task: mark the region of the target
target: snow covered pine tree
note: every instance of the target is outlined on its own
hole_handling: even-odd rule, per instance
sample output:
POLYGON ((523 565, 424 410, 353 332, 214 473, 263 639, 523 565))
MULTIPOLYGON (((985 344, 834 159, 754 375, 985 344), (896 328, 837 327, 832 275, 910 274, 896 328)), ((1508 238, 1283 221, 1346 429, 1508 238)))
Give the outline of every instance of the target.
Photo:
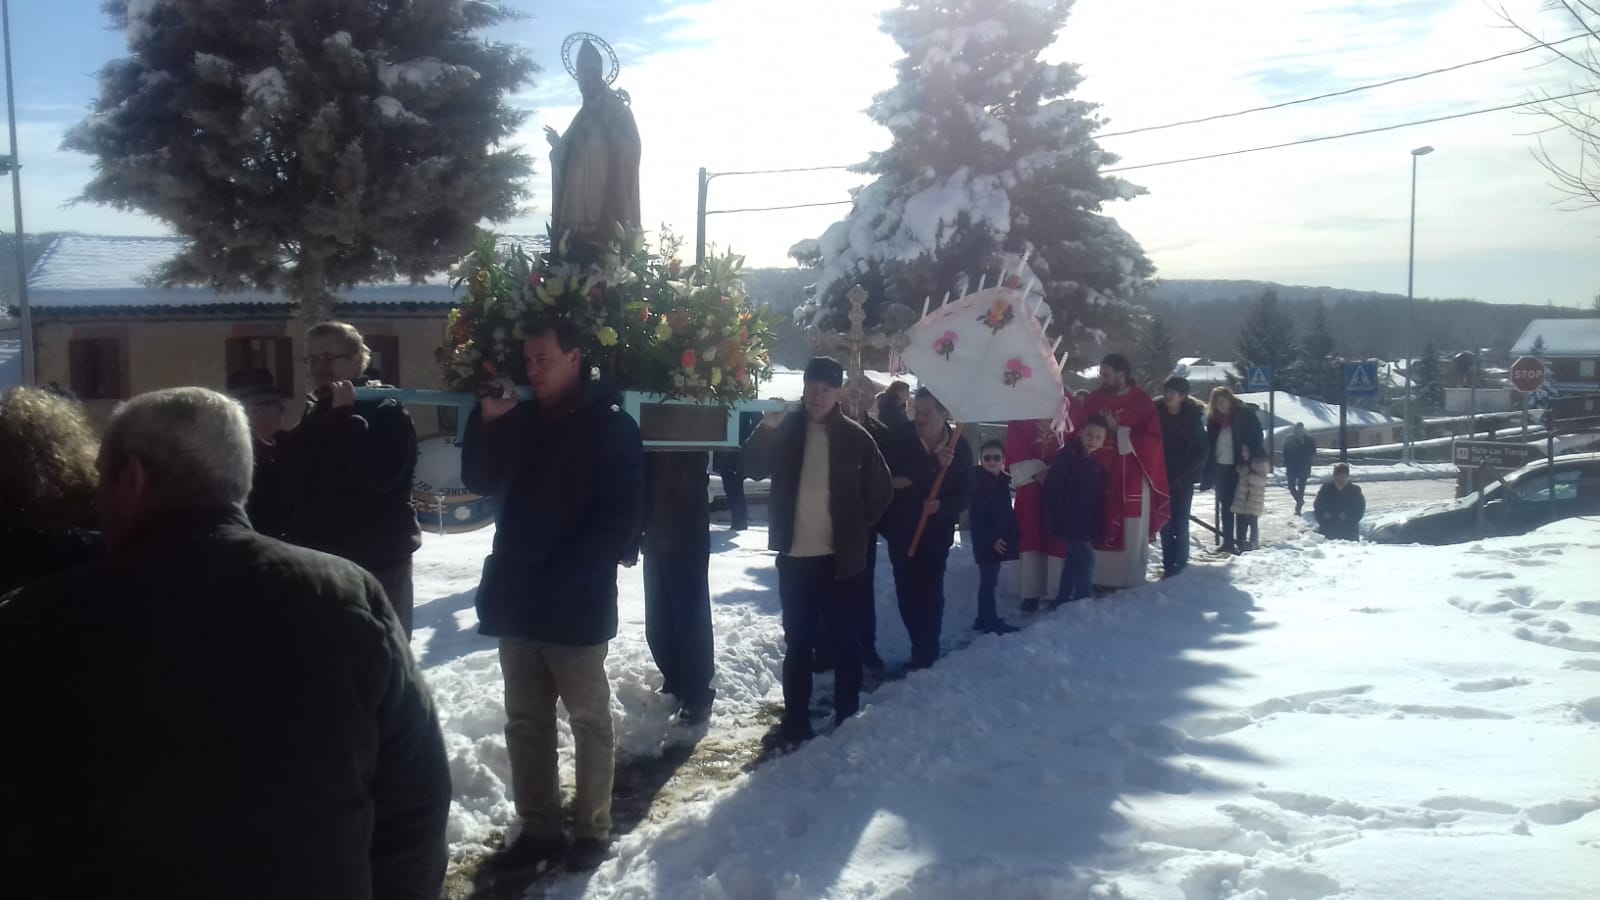
POLYGON ((890 149, 872 155, 858 170, 877 179, 857 192, 850 213, 815 240, 802 241, 790 250, 797 261, 821 267, 815 296, 796 312, 797 323, 830 332, 848 329, 846 292, 858 281, 869 290, 868 325, 897 330, 915 318, 925 296, 937 301, 964 276, 973 289, 985 273, 992 280, 999 274, 1003 253, 1035 249, 1030 263, 1043 284, 1068 348, 1092 350, 1111 331, 1124 334, 1153 268, 1136 241, 1101 209, 1107 201, 1132 199, 1144 189, 1099 172, 1118 158, 1101 150, 1092 135, 1105 122, 1094 115, 1096 105, 1068 97, 1081 81, 1075 65, 1042 63, 1039 55, 1054 42, 1070 10, 1070 0, 902 0, 900 8, 885 12, 882 27, 907 54, 897 63, 898 85, 876 97, 868 114, 892 133, 890 149))
POLYGON ((372 280, 419 279, 450 266, 472 247, 480 221, 508 219, 517 209, 531 165, 524 153, 499 147, 525 117, 501 103, 504 94, 528 82, 537 69, 519 48, 474 38, 474 32, 509 17, 500 6, 468 0, 425 0, 404 4, 376 4, 363 0, 107 0, 104 11, 127 35, 129 55, 104 66, 92 114, 67 133, 62 147, 97 156, 96 173, 79 198, 159 217, 194 243, 156 276, 166 284, 205 284, 219 290, 282 290, 311 322, 331 313, 331 289, 372 280))

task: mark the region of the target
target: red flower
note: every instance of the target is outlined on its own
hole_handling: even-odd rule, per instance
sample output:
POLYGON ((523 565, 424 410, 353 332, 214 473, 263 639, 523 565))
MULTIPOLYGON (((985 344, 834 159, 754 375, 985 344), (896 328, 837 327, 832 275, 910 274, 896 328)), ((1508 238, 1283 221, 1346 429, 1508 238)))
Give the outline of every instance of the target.
POLYGON ((686 370, 693 370, 697 362, 697 357, 694 350, 688 348, 682 355, 680 362, 682 368, 686 370))

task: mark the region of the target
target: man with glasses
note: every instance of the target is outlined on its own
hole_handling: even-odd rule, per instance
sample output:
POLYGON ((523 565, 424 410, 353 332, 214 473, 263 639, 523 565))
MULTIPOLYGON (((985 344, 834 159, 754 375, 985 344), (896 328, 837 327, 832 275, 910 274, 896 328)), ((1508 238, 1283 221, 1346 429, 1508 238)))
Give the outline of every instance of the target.
POLYGON ((359 564, 378 578, 409 639, 413 626, 412 554, 420 547, 420 530, 410 502, 418 439, 408 412, 396 399, 356 400, 356 387, 380 386, 362 375, 372 357, 359 331, 344 322, 323 322, 308 330, 306 362, 312 388, 300 421, 283 442, 284 476, 289 497, 285 537, 291 542, 340 556, 359 564))

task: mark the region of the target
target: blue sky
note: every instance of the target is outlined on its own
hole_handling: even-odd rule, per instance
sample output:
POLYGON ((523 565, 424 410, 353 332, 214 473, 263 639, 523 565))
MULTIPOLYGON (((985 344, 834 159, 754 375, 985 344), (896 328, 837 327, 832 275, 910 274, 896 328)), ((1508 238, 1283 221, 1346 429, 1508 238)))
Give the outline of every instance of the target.
MULTIPOLYGON (((1404 292, 1411 148, 1428 143, 1438 151, 1420 161, 1416 294, 1586 306, 1600 289, 1600 210, 1561 211, 1561 197, 1532 156, 1540 120, 1515 113, 1497 114, 1225 160, 1129 172, 1150 194, 1108 209, 1142 242, 1164 277, 1251 278, 1369 290, 1404 292)), ((689 235, 694 225, 695 172, 854 163, 885 143, 886 134, 860 114, 874 92, 890 86, 896 47, 875 28, 882 0, 701 0, 692 3, 598 0, 582 4, 514 2, 529 15, 494 36, 524 43, 545 71, 516 103, 534 112, 521 138, 542 158, 544 124, 564 129, 579 101, 557 55, 562 37, 576 29, 601 33, 616 46, 644 140, 644 217, 689 235)), ((1216 0, 1203 4, 1150 0, 1080 0, 1051 57, 1079 62, 1086 78, 1078 96, 1101 103, 1111 131, 1270 103, 1492 55, 1525 44, 1484 0, 1216 0)), ((129 234, 163 233, 160 222, 91 205, 66 206, 92 172, 90 159, 57 149, 94 94, 97 68, 126 51, 122 35, 108 30, 97 0, 12 0, 12 29, 27 228, 129 234)), ((1401 122, 1527 99, 1535 89, 1568 90, 1574 74, 1529 55, 1337 100, 1199 126, 1104 140, 1131 165, 1401 122)), ((818 234, 843 211, 833 208, 711 218, 709 239, 747 254, 753 265, 784 265, 790 244, 818 234)), ((846 172, 714 180, 712 209, 842 200, 860 178, 846 172)), ((1506 0, 1510 12, 1554 39, 1573 32, 1531 0, 1506 0)), ((506 230, 542 231, 548 168, 540 162, 533 210, 506 230)), ((1556 136, 1548 145, 1557 156, 1575 154, 1575 142, 1556 136)))

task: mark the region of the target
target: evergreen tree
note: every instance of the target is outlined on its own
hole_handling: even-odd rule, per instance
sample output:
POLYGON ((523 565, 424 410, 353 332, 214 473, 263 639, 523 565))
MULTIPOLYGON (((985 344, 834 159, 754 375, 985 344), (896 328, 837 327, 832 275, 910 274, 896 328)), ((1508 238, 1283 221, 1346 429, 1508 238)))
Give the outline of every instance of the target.
POLYGON ((1543 361, 1545 356, 1547 346, 1542 334, 1537 334, 1531 349, 1533 356, 1543 361))
POLYGON ((1171 335, 1160 315, 1150 317, 1142 331, 1136 353, 1135 370, 1137 375, 1142 376, 1144 388, 1154 396, 1159 396, 1163 384, 1173 371, 1176 361, 1171 335))
POLYGON ((1328 322, 1324 303, 1319 297, 1312 308, 1311 322, 1300 343, 1298 358, 1291 369, 1287 389, 1302 396, 1328 403, 1337 404, 1342 391, 1340 366, 1334 361, 1337 351, 1337 345, 1328 322))
POLYGON ((858 170, 877 179, 856 193, 851 211, 816 240, 801 241, 791 252, 797 260, 821 266, 815 298, 797 311, 797 320, 825 331, 846 330, 847 290, 858 281, 869 290, 868 323, 896 331, 915 319, 925 299, 998 278, 1008 253, 1034 253, 1029 261, 1069 348, 1097 358, 1089 343, 1104 343, 1107 329, 1127 336, 1153 269, 1137 242, 1101 210, 1107 202, 1135 197, 1144 190, 1099 170, 1118 159, 1099 148, 1092 135, 1103 123, 1092 104, 1070 96, 1081 80, 1075 65, 1045 63, 1039 57, 1053 44, 1068 15, 1071 0, 903 0, 899 8, 884 13, 882 26, 906 54, 897 64, 898 85, 876 97, 867 114, 891 132, 891 147, 873 155, 858 170))
POLYGON ((1418 362, 1415 384, 1416 396, 1420 404, 1419 414, 1423 411, 1441 412, 1445 404, 1445 386, 1443 376, 1443 367, 1436 345, 1430 339, 1425 346, 1423 356, 1418 362))
POLYGON ((1289 372, 1299 355, 1293 322, 1282 310, 1275 291, 1268 289, 1257 297, 1241 329, 1235 366, 1240 385, 1248 376, 1248 369, 1253 366, 1267 366, 1273 370, 1275 378, 1281 378, 1289 372))
POLYGON ((127 36, 129 55, 104 66, 92 113, 67 134, 63 147, 96 156, 97 173, 78 198, 153 215, 193 241, 185 252, 156 274, 163 284, 206 284, 218 290, 282 290, 311 321, 331 313, 331 289, 374 280, 421 279, 455 262, 472 246, 480 221, 508 219, 516 210, 532 165, 522 152, 499 147, 525 117, 503 104, 504 94, 528 82, 537 69, 518 47, 480 40, 473 34, 512 15, 502 7, 473 0, 417 0, 407 3, 374 3, 369 0, 106 0, 104 11, 127 36))

